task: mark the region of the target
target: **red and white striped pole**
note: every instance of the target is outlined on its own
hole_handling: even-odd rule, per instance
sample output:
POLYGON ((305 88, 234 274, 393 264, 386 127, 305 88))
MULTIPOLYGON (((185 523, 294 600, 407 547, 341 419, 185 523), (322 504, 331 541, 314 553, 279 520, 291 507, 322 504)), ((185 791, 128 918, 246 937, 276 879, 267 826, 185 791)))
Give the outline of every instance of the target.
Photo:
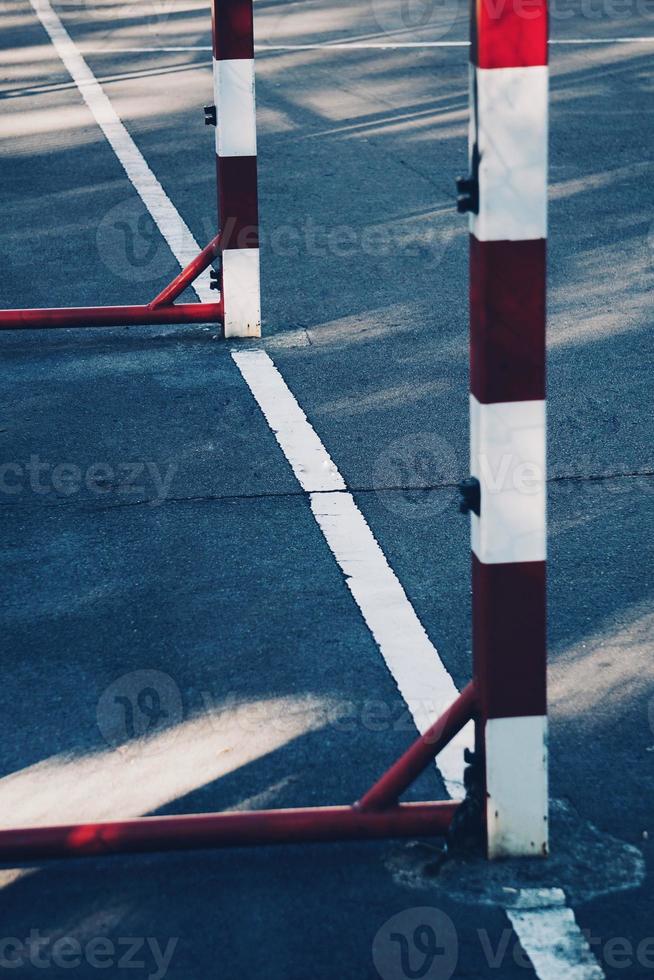
POLYGON ((546 530, 545 315, 548 77, 546 0, 507 0, 500 12, 493 0, 473 0, 470 78, 471 83, 470 176, 459 182, 459 211, 470 211, 470 378, 471 480, 465 481, 463 509, 471 510, 474 675, 479 707, 476 754, 483 764, 488 857, 546 855, 548 844, 547 710, 546 703, 546 530))
POLYGON ((216 141, 219 221, 221 234, 222 266, 221 287, 224 310, 224 329, 226 337, 259 337, 261 329, 255 99, 253 21, 252 0, 212 0, 213 70, 215 109, 207 111, 207 121, 216 123, 216 141))

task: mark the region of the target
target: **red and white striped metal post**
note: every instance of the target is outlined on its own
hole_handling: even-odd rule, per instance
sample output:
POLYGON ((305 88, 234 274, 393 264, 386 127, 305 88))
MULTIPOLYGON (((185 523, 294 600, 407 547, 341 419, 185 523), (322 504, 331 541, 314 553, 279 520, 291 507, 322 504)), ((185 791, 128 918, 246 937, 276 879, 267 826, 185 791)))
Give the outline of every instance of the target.
POLYGON ((511 1, 501 11, 488 0, 475 0, 472 13, 471 68, 470 177, 459 182, 459 211, 470 211, 470 427, 472 477, 464 494, 471 517, 474 676, 478 700, 476 756, 483 762, 487 848, 489 858, 546 855, 548 847, 548 816, 545 575, 546 541, 545 309, 548 81, 546 0, 511 1))
POLYGON ((224 337, 259 337, 261 331, 256 129, 254 65, 253 13, 252 0, 212 0, 213 71, 215 107, 206 119, 216 124, 219 223, 221 235, 222 263, 221 289, 224 308, 224 337))

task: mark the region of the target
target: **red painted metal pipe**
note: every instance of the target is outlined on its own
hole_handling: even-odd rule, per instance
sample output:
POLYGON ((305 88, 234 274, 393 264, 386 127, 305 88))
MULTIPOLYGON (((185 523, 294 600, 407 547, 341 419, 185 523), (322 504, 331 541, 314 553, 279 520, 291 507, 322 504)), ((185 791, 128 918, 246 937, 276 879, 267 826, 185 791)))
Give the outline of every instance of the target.
POLYGON ((167 287, 150 302, 149 307, 153 309, 171 304, 211 263, 215 257, 219 254, 220 248, 221 233, 219 233, 212 240, 199 254, 196 258, 191 261, 167 287))
POLYGON ((46 858, 77 857, 119 853, 203 849, 233 846, 445 835, 459 803, 447 802, 408 803, 380 812, 363 812, 351 806, 345 806, 173 816, 146 817, 123 821, 87 824, 0 830, 0 859, 3 863, 46 858))
POLYGON ((68 308, 0 310, 0 330, 135 325, 148 325, 186 323, 205 323, 222 322, 224 311, 222 300, 215 303, 198 303, 163 306, 154 308, 142 305, 68 308))
POLYGON ((394 806, 401 795, 414 781, 418 776, 474 715, 476 702, 474 682, 466 686, 457 699, 424 734, 419 737, 413 744, 368 791, 356 805, 362 811, 382 810, 394 806))

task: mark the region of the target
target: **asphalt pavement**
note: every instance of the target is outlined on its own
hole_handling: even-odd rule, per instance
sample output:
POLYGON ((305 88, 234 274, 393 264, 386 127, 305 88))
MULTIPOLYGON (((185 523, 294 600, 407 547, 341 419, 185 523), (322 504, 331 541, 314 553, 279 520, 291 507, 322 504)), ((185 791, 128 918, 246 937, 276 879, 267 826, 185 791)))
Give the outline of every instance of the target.
MULTIPOLYGON (((255 3, 264 336, 261 342, 225 343, 211 325, 2 333, 2 454, 3 682, 0 686, 0 797, 2 826, 124 816, 350 802, 417 736, 413 722, 285 457, 231 358, 233 349, 266 349, 333 458, 457 687, 470 679, 469 526, 456 507, 456 482, 468 472, 467 233, 454 207, 454 178, 466 166, 467 54, 465 46, 395 48, 333 45, 466 40, 468 15, 463 3, 399 5, 386 0, 263 2, 255 3)), ((552 38, 552 44, 548 356, 550 745, 551 791, 575 819, 640 850, 645 860, 645 882, 572 904, 606 978, 654 977, 654 669, 652 660, 654 499, 651 288, 654 263, 652 148, 653 8, 642 0, 569 0, 552 8, 552 38)), ((394 871, 408 845, 388 842, 122 857, 0 869, 0 971, 22 977, 166 976, 173 980, 437 977, 536 977, 502 909, 456 898, 422 878, 419 887, 394 871), (424 972, 393 973, 388 953, 390 919, 410 936, 417 908, 436 908, 449 952, 424 972)), ((1 306, 12 307, 148 302, 179 269, 26 0, 2 6, 1 306)), ((209 12, 194 0, 141 4, 62 1, 52 4, 179 213, 202 245, 216 233, 213 133, 203 126, 202 106, 211 99, 209 12)), ((445 788, 435 769, 420 778, 408 798, 444 798, 445 788)))

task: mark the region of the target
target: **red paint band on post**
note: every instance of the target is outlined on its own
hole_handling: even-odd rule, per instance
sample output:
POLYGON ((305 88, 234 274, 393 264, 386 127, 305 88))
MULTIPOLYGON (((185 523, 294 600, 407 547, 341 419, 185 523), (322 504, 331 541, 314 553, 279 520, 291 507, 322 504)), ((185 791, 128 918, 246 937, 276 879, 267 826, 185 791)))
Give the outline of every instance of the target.
POLYGON ((470 392, 482 403, 536 400, 545 399, 546 240, 511 242, 479 241, 470 235, 470 392))
POLYGON ((213 53, 216 60, 252 59, 254 55, 253 30, 253 13, 252 0, 213 0, 212 9, 212 23, 213 53))
POLYGON ((546 0, 473 0, 471 15, 471 37, 470 60, 480 68, 490 69, 501 68, 540 66, 548 64, 548 17, 546 0))
POLYGON ((528 562, 484 565, 473 553, 472 564, 474 669, 481 711, 485 718, 516 717, 546 714, 546 601, 545 592, 546 562, 528 562))
POLYGON ((256 248, 259 244, 257 187, 257 156, 250 157, 223 157, 217 158, 220 218, 221 224, 221 249, 256 248))

